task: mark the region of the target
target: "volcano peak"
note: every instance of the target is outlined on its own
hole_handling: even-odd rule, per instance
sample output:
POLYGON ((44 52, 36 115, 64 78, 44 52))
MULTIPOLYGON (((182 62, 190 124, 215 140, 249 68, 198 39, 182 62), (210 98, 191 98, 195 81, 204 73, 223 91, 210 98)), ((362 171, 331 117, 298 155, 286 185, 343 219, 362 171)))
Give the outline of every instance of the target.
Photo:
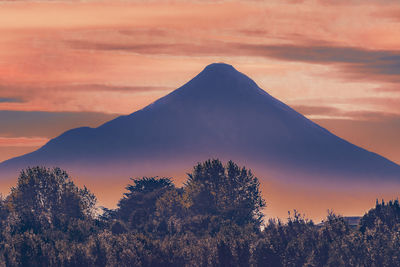
POLYGON ((237 71, 232 65, 221 62, 217 63, 212 63, 208 65, 203 69, 206 71, 237 71))
POLYGON ((208 65, 207 65, 199 75, 200 76, 204 76, 211 77, 215 76, 220 77, 233 77, 242 74, 238 71, 231 65, 224 63, 213 63, 208 65))

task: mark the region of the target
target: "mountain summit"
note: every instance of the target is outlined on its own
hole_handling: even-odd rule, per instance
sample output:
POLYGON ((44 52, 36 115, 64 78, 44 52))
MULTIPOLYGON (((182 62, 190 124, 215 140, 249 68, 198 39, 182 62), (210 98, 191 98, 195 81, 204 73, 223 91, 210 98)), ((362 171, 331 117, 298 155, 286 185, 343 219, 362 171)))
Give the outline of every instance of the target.
POLYGON ((233 66, 222 63, 214 63, 209 65, 195 77, 186 84, 173 92, 161 99, 178 97, 185 98, 184 101, 197 101, 201 105, 202 101, 216 100, 225 102, 229 105, 228 101, 238 97, 255 97, 261 94, 268 95, 265 91, 259 88, 255 82, 245 75, 236 70, 233 66))

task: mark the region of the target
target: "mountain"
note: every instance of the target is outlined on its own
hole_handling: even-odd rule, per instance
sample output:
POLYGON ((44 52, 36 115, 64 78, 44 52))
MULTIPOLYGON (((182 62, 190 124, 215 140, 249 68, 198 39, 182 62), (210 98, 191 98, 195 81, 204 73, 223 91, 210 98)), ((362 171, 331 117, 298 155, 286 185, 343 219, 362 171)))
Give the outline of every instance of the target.
POLYGON ((143 109, 126 116, 121 116, 96 128, 84 127, 70 130, 55 138, 39 149, 31 153, 0 163, 0 172, 13 171, 32 165, 60 166, 66 169, 84 171, 91 174, 108 172, 111 180, 112 174, 121 173, 126 177, 156 170, 162 175, 164 169, 173 173, 183 166, 186 170, 196 162, 212 157, 231 159, 250 167, 256 171, 289 183, 305 184, 310 182, 323 185, 327 182, 339 187, 342 181, 363 183, 367 186, 383 181, 397 184, 400 180, 400 166, 376 154, 356 146, 336 136, 313 122, 259 88, 255 82, 228 64, 216 63, 208 66, 189 82, 143 109))

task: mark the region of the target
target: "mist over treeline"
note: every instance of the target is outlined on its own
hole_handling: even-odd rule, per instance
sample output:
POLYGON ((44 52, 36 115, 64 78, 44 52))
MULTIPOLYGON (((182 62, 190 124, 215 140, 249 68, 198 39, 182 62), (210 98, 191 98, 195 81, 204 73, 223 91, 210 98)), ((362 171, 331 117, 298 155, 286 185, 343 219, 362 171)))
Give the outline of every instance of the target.
POLYGON ((80 188, 75 185, 66 172, 58 168, 32 167, 21 171, 16 185, 8 196, 0 199, 0 266, 400 266, 400 206, 398 200, 386 202, 382 201, 364 215, 357 226, 352 226, 341 216, 328 212, 326 220, 318 225, 295 212, 290 214, 286 223, 277 219, 265 221, 262 210, 268 203, 261 197, 259 180, 246 167, 240 167, 232 161, 224 164, 218 160, 208 160, 195 166, 182 187, 176 187, 170 177, 144 177, 131 180, 115 209, 98 208, 94 194, 86 187, 80 188))

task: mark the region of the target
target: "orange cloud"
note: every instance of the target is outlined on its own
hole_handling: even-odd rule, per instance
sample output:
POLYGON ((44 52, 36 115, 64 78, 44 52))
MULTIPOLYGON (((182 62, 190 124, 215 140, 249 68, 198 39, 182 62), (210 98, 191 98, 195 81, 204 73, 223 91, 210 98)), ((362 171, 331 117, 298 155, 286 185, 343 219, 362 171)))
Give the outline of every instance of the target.
POLYGON ((48 138, 36 137, 0 137, 0 147, 28 147, 41 146, 45 144, 45 143, 50 140, 48 138))

